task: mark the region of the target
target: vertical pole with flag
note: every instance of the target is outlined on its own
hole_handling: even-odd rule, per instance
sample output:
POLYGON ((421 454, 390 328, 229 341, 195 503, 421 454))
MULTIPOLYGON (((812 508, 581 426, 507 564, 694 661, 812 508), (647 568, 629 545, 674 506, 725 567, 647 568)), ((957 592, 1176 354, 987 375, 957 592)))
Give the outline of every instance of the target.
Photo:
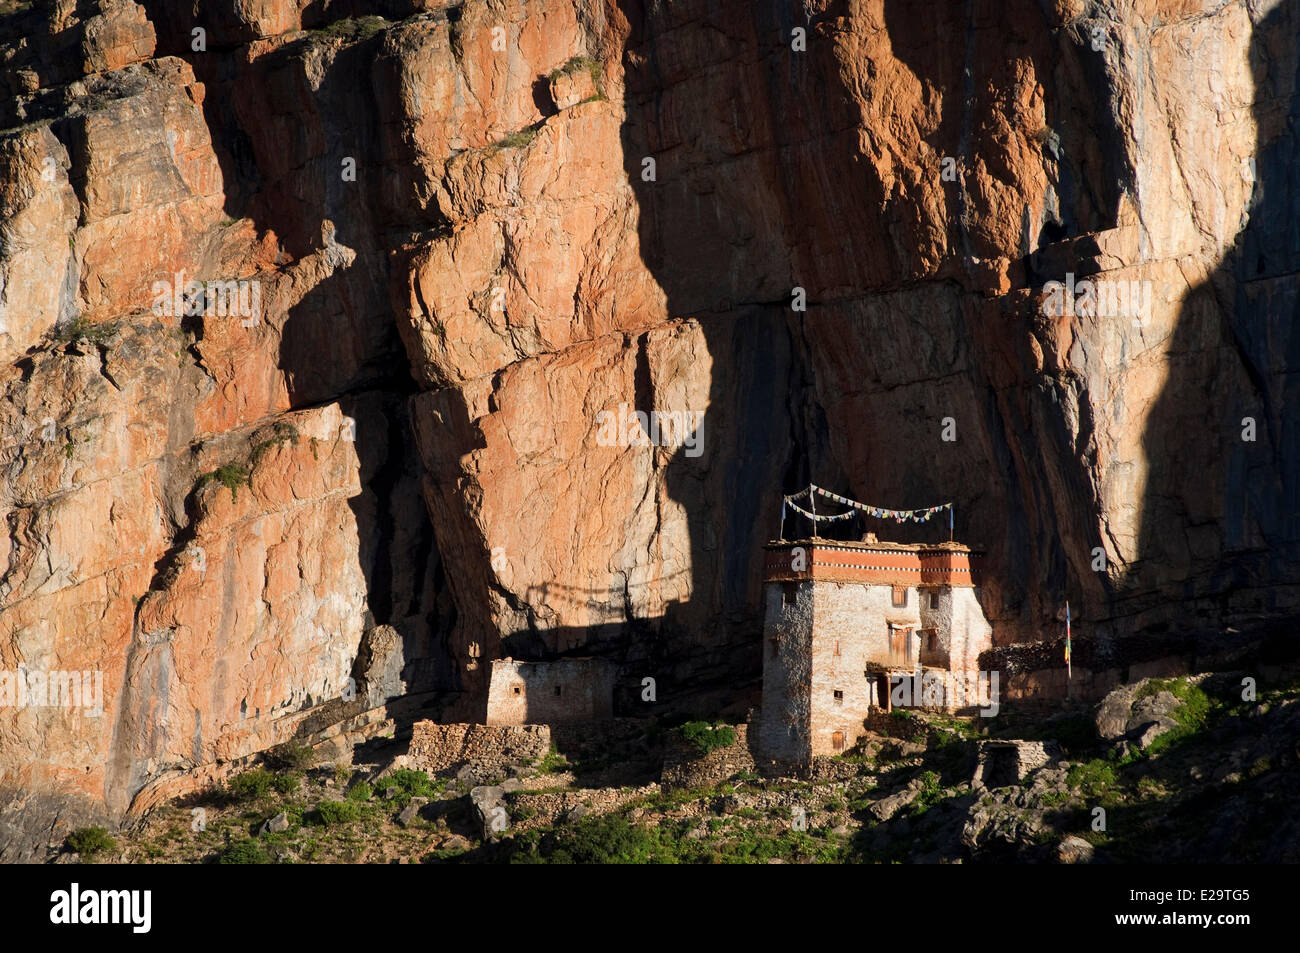
POLYGON ((1068 600, 1066 602, 1066 630, 1065 653, 1065 659, 1067 666, 1067 680, 1072 679, 1071 646, 1070 614, 1068 600))

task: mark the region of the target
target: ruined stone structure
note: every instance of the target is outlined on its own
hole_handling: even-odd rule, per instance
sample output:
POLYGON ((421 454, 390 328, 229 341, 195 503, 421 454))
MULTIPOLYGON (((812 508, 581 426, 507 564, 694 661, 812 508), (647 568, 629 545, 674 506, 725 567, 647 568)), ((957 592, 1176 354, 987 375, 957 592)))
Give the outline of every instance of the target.
MULTIPOLYGON (((965 684, 976 675, 979 653, 991 647, 991 629, 981 609, 977 591, 979 554, 959 543, 905 544, 879 542, 871 535, 862 543, 813 540, 769 543, 764 574, 765 611, 762 712, 759 748, 762 755, 773 760, 807 764, 813 756, 837 754, 854 744, 872 707, 888 708, 891 682, 914 678, 918 672, 939 674, 965 684)), ((951 691, 931 700, 947 708, 960 707, 951 691)))
POLYGON ((487 703, 486 725, 564 724, 613 717, 613 692, 616 670, 610 662, 595 658, 578 658, 531 662, 506 658, 492 661, 487 703))

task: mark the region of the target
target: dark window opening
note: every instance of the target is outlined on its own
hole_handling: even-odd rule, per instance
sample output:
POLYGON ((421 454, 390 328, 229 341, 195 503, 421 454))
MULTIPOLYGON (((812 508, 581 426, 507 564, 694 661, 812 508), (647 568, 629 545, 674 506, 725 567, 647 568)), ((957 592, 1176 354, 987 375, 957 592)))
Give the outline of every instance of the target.
POLYGON ((936 591, 929 594, 929 607, 932 609, 939 609, 939 595, 936 591))
POLYGON ((517 695, 521 694, 521 688, 518 686, 513 686, 513 694, 517 695))
POLYGON ((782 605, 787 606, 795 604, 797 597, 797 592, 798 584, 793 582, 787 582, 783 584, 782 597, 782 605))
POLYGON ((928 636, 928 650, 933 652, 937 650, 937 633, 931 631, 928 636))
POLYGON ((842 690, 836 690, 832 693, 836 704, 842 704, 843 702, 844 694, 842 690))
POLYGON ((558 697, 562 692, 561 686, 557 685, 554 688, 554 695, 558 697))

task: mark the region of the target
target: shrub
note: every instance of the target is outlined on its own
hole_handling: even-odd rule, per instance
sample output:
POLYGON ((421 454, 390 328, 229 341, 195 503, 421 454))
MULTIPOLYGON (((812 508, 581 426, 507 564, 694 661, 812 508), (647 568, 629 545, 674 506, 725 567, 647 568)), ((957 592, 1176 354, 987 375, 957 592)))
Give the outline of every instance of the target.
POLYGON ((217 860, 218 864, 267 864, 271 862, 270 858, 262 846, 255 840, 250 838, 232 844, 224 849, 219 855, 217 860))
POLYGON ((318 806, 318 812, 323 822, 327 825, 333 825, 353 822, 359 819, 361 812, 360 805, 354 801, 323 801, 318 806))
POLYGON ((680 738, 693 746, 703 756, 714 750, 735 744, 735 731, 730 725, 711 724, 703 721, 692 721, 680 725, 676 730, 680 738))
POLYGON ((71 850, 86 856, 91 856, 104 851, 110 851, 116 848, 116 842, 105 828, 98 826, 92 826, 74 830, 67 838, 66 843, 71 850))
POLYGON ((197 489, 201 489, 212 482, 220 483, 231 491, 232 501, 237 499, 237 491, 240 485, 248 485, 249 477, 247 469, 241 464, 233 462, 225 464, 213 471, 202 476, 199 480, 197 489))
POLYGON ((445 786, 445 781, 432 781, 424 771, 404 768, 396 770, 378 783, 382 786, 390 786, 398 789, 394 796, 394 800, 408 800, 413 797, 418 796, 432 799, 438 797, 445 786))
POLYGON ((275 775, 272 785, 277 792, 282 795, 292 795, 298 790, 301 780, 300 775, 295 772, 275 775))
POLYGON ((640 825, 635 825, 620 817, 607 815, 597 818, 586 818, 571 826, 536 837, 526 834, 516 838, 520 852, 510 859, 516 863, 637 864, 672 861, 671 847, 661 843, 659 832, 640 825))
POLYGON ((535 138, 539 131, 539 127, 530 127, 509 133, 494 145, 498 148, 519 148, 525 146, 535 138))
POLYGON ((315 760, 315 753, 309 745, 301 745, 290 742, 273 749, 269 754, 272 763, 278 768, 294 771, 302 771, 311 767, 315 760))
POLYGON ((346 796, 350 801, 362 802, 370 800, 373 794, 373 787, 367 782, 361 781, 348 790, 346 796))
POLYGON ((57 326, 54 335, 55 340, 61 343, 67 343, 83 338, 97 345, 105 342, 117 332, 120 326, 119 322, 93 322, 81 316, 77 316, 71 320, 57 326))
POLYGON ((243 773, 232 778, 227 782, 227 794, 233 800, 238 801, 255 800, 265 795, 270 788, 274 777, 267 771, 260 769, 254 769, 243 773))
POLYGON ((269 451, 285 443, 297 443, 299 436, 297 429, 293 425, 283 422, 276 422, 273 428, 273 436, 263 440, 254 445, 250 454, 250 461, 254 468, 269 451))

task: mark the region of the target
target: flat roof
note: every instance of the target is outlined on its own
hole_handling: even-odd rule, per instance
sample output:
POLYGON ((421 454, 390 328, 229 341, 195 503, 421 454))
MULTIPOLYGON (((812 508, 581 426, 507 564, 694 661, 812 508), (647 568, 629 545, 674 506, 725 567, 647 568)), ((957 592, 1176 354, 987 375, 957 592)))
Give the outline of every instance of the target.
POLYGON ((932 543, 898 543, 881 540, 875 542, 825 539, 816 537, 791 540, 770 540, 764 548, 771 549, 779 549, 800 545, 828 549, 839 549, 859 551, 927 552, 944 551, 977 554, 982 554, 984 550, 973 548, 963 543, 951 541, 932 543))

